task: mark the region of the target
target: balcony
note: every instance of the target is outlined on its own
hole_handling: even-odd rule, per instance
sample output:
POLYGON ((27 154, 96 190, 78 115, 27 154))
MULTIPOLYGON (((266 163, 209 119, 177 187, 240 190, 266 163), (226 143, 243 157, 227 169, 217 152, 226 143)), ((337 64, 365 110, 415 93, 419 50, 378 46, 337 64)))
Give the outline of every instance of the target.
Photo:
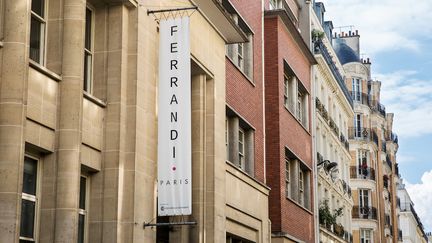
POLYGON ((330 69, 340 88, 342 89, 343 93, 351 106, 352 108, 353 106, 353 101, 349 92, 345 85, 344 78, 341 74, 334 61, 333 62, 333 58, 329 52, 327 48, 322 41, 323 40, 318 40, 314 42, 314 53, 317 54, 321 54, 330 69))
POLYGON ((373 129, 371 135, 372 135, 372 139, 378 148, 379 144, 379 140, 377 135, 375 131, 373 129))
POLYGON ((381 149, 385 154, 387 151, 386 141, 382 140, 384 141, 381 141, 381 146, 382 144, 381 149))
POLYGON ((332 130, 336 136, 337 137, 339 137, 339 129, 338 127, 332 118, 329 118, 329 125, 332 130))
POLYGON ((352 91, 351 90, 351 95, 354 102, 355 103, 361 104, 365 105, 370 106, 370 96, 368 94, 360 92, 352 91))
POLYGON ((344 193, 348 194, 349 197, 352 197, 352 192, 351 188, 345 180, 342 180, 342 184, 344 192, 344 193))
POLYGON ((394 133, 393 132, 391 133, 386 136, 386 140, 389 141, 393 142, 397 144, 398 144, 398 136, 394 133))
POLYGON ((368 141, 370 139, 371 135, 370 129, 365 127, 352 127, 348 129, 348 137, 349 139, 364 140, 368 141))
POLYGON ((371 219, 376 220, 377 218, 377 211, 375 207, 371 207, 365 206, 361 207, 357 206, 353 206, 352 213, 352 218, 359 219, 371 219))
POLYGON ((371 100, 370 103, 370 107, 372 111, 377 112, 384 117, 386 116, 386 111, 385 106, 380 103, 376 100, 371 100))
POLYGON ((367 179, 376 181, 375 180, 375 172, 374 168, 359 168, 356 166, 351 166, 350 169, 350 178, 353 179, 367 179))
POLYGON ((392 172, 392 162, 389 156, 390 155, 386 155, 386 162, 392 172))
POLYGON ((327 111, 325 107, 317 97, 316 100, 316 108, 318 111, 318 112, 325 121, 329 122, 329 118, 330 118, 327 111))
POLYGON ((349 152, 349 143, 348 141, 342 133, 340 135, 340 142, 344 145, 345 149, 349 152))

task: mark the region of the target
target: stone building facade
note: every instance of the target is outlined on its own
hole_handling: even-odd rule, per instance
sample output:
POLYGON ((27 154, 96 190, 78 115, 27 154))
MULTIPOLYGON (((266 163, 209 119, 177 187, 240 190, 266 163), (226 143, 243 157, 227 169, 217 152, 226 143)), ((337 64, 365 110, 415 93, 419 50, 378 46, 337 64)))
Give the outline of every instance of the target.
POLYGON ((312 16, 313 48, 318 63, 314 68, 314 96, 315 104, 314 137, 317 167, 317 180, 316 205, 318 209, 319 236, 320 242, 352 242, 351 219, 351 213, 353 205, 352 191, 350 185, 350 173, 349 168, 351 160, 348 139, 348 127, 353 118, 353 103, 351 95, 345 85, 344 79, 345 73, 332 47, 332 22, 324 20, 325 9, 323 3, 317 2, 314 6, 314 12, 312 16), (335 218, 335 222, 331 219, 329 217, 335 218))
MULTIPOLYGON (((190 30, 192 97, 192 168, 193 212, 191 216, 165 218, 156 216, 157 123, 158 41, 158 23, 153 15, 147 14, 147 10, 191 6, 192 2, 166 1, 104 0, 27 1, 23 0, 0 0, 0 7, 0 78, 0 242, 222 242, 240 239, 255 242, 269 242, 268 188, 265 184, 262 119, 250 120, 254 127, 256 140, 248 153, 254 156, 254 168, 246 170, 228 161, 224 142, 226 109, 226 77, 232 75, 226 54, 226 44, 247 42, 250 38, 236 19, 231 16, 225 2, 193 1, 199 8, 190 18, 190 30), (143 223, 176 222, 183 220, 196 221, 197 226, 143 227, 143 223)), ((259 98, 262 91, 261 52, 257 51, 255 72, 257 88, 251 92, 259 98)), ((250 26, 258 28, 259 24, 250 14, 241 10, 250 26)), ((258 50, 262 38, 257 28, 253 39, 258 50)), ((258 101, 257 112, 262 112, 262 102, 258 101)))
POLYGON ((398 148, 397 137, 392 131, 393 113, 387 113, 384 106, 380 103, 381 81, 371 80, 371 64, 369 59, 364 60, 359 58, 360 54, 360 36, 357 31, 346 33, 334 34, 334 46, 339 59, 343 65, 346 76, 345 81, 354 102, 354 118, 348 129, 348 135, 352 160, 350 169, 351 185, 353 192, 354 206, 352 212, 352 226, 354 242, 398 242, 398 223, 396 185, 399 175, 396 160, 396 153, 398 148))

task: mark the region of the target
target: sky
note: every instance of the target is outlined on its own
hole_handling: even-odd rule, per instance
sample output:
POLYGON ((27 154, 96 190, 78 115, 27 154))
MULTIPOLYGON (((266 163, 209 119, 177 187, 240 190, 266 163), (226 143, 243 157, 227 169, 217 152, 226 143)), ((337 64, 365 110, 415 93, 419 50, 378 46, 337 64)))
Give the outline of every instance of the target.
POLYGON ((399 149, 397 155, 400 173, 426 231, 432 231, 432 168, 432 108, 432 4, 432 0, 419 0, 413 1, 395 0, 321 0, 326 6, 325 20, 332 20, 336 32, 347 31, 353 26, 351 30, 359 30, 361 54, 363 58, 370 57, 372 64, 372 78, 381 81, 381 101, 386 107, 386 111, 395 114, 393 128, 399 138, 399 149))

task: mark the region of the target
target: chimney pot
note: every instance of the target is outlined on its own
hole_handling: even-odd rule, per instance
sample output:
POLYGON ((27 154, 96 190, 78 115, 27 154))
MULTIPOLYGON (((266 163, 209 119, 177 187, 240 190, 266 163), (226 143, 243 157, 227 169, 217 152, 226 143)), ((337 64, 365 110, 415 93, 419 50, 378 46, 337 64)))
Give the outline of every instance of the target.
POLYGON ((355 31, 357 36, 358 36, 358 30, 355 31))
POLYGON ((349 36, 352 36, 352 31, 349 31, 349 36))

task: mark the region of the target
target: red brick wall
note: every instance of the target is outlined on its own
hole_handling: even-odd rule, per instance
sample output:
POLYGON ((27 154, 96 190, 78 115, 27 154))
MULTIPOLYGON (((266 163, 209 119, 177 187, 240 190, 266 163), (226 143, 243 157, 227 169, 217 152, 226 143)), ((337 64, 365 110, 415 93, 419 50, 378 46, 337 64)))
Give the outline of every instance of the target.
POLYGON ((265 182, 264 167, 264 148, 263 103, 262 56, 262 18, 261 20, 262 7, 260 1, 253 1, 231 0, 232 3, 240 14, 251 28, 254 34, 253 39, 253 76, 250 81, 246 78, 234 64, 226 57, 226 102, 231 107, 250 124, 255 128, 255 177, 259 180, 265 182))
MULTIPOLYGON (((306 242, 314 242, 314 228, 313 207, 312 202, 310 211, 307 211, 290 200, 285 197, 285 146, 287 147, 312 169, 312 138, 310 132, 311 127, 310 124, 307 131, 283 105, 283 88, 284 60, 287 62, 308 92, 311 94, 310 67, 311 66, 308 60, 278 17, 267 17, 265 20, 265 57, 266 127, 267 173, 268 183, 272 189, 270 193, 270 216, 272 223, 272 232, 285 232, 293 236, 306 242)), ((309 123, 311 120, 311 102, 309 99, 309 123)), ((313 203, 313 187, 311 186, 310 197, 313 203)), ((311 185, 313 185, 313 177, 311 176, 311 185)))

